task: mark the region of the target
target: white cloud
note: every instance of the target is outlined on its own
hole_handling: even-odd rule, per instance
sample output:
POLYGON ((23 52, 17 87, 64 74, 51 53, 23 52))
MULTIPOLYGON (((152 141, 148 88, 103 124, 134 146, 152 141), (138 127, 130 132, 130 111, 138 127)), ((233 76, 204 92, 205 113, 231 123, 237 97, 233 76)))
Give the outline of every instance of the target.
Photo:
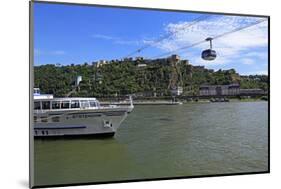
POLYGON ((253 59, 245 58, 244 58, 240 61, 244 64, 247 65, 251 65, 255 63, 253 59))
POLYGON ((93 34, 91 37, 99 39, 110 40, 114 40, 118 39, 118 38, 106 35, 98 34, 93 34))
POLYGON ((124 45, 139 45, 142 43, 140 41, 134 40, 123 40, 119 39, 119 40, 114 41, 114 43, 124 45))
POLYGON ((38 49, 34 49, 34 54, 35 56, 48 55, 62 55, 66 54, 66 52, 62 50, 47 51, 43 51, 38 49))
MULTIPOLYGON (((158 43, 154 44, 154 46, 167 52, 172 51, 184 46, 188 46, 195 43, 203 40, 209 37, 214 37, 221 34, 234 30, 237 28, 243 27, 255 22, 264 18, 259 18, 232 16, 221 16, 217 17, 213 17, 207 20, 202 21, 189 27, 188 27, 192 22, 187 22, 171 23, 166 25, 165 31, 171 34, 171 37, 162 41, 158 43)), ((262 47, 266 47, 268 45, 267 36, 267 21, 266 21, 259 24, 222 37, 213 40, 213 48, 217 51, 218 55, 222 56, 226 58, 229 57, 238 56, 242 53, 252 48, 262 47)), ((192 48, 199 51, 209 47, 208 42, 199 45, 192 48)), ((189 48, 184 51, 190 50, 189 48)), ((257 55, 259 56, 265 56, 264 55, 257 55)))
POLYGON ((98 39, 106 40, 111 41, 116 44, 125 45, 138 45, 142 43, 141 41, 135 40, 127 40, 112 36, 99 34, 95 34, 90 37, 92 37, 98 39))
POLYGON ((256 70, 258 71, 245 72, 240 75, 268 75, 268 70, 256 70))
POLYGON ((246 57, 257 58, 261 59, 266 60, 268 59, 268 55, 267 52, 250 52, 246 53, 242 56, 246 57))

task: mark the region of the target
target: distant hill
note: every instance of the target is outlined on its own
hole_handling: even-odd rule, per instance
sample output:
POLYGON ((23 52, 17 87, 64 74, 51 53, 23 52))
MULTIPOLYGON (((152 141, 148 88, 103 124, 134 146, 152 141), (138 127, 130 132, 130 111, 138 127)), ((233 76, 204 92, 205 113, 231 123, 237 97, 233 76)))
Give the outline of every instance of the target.
POLYGON ((94 96, 98 97, 107 96, 121 96, 129 94, 150 94, 155 93, 159 96, 170 96, 170 90, 168 87, 174 77, 172 73, 176 74, 176 84, 182 86, 184 90, 183 95, 194 95, 198 94, 199 86, 203 84, 220 85, 235 83, 239 83, 241 88, 260 88, 264 90, 268 90, 268 76, 264 75, 260 75, 240 76, 234 69, 226 70, 220 70, 216 71, 200 66, 194 66, 189 64, 187 60, 179 60, 176 65, 171 65, 167 59, 148 60, 138 59, 134 60, 129 59, 122 61, 115 60, 106 64, 99 64, 95 63, 91 64, 74 65, 74 64, 64 66, 47 64, 49 65, 34 66, 35 87, 39 87, 43 93, 50 93, 56 96, 64 96, 72 90, 75 84, 75 78, 82 75, 82 80, 77 91, 71 94, 74 96, 94 96))

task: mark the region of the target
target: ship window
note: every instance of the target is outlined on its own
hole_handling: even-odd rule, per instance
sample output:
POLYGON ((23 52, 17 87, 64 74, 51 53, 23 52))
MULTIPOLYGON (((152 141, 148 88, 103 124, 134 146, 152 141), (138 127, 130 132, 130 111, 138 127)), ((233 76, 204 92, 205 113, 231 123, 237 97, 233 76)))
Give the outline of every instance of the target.
POLYGON ((46 116, 42 116, 44 117, 41 117, 41 122, 48 122, 48 118, 46 116))
POLYGON ((53 101, 52 104, 52 109, 60 109, 60 102, 58 101, 53 101))
POLYGON ((52 121, 55 122, 59 122, 60 121, 60 117, 58 116, 54 116, 56 117, 52 117, 52 121))
POLYGON ((34 110, 40 110, 40 103, 41 102, 38 101, 34 102, 34 110))
POLYGON ((96 107, 96 102, 94 101, 89 101, 90 105, 90 107, 96 107))
POLYGON ((68 109, 70 104, 69 101, 62 101, 61 108, 64 109, 68 109))
POLYGON ((79 105, 79 101, 78 100, 75 100, 71 101, 71 108, 79 108, 80 106, 79 105))
POLYGON ((81 108, 85 108, 89 107, 89 102, 86 100, 82 100, 80 101, 81 105, 81 108))
POLYGON ((36 124, 37 120, 37 116, 34 116, 34 121, 36 124))
POLYGON ((35 90, 34 88, 34 94, 40 94, 40 90, 36 88, 35 90))
POLYGON ((42 109, 50 109, 50 101, 42 101, 42 109))
POLYGON ((100 103, 97 101, 96 103, 97 107, 100 107, 100 103))

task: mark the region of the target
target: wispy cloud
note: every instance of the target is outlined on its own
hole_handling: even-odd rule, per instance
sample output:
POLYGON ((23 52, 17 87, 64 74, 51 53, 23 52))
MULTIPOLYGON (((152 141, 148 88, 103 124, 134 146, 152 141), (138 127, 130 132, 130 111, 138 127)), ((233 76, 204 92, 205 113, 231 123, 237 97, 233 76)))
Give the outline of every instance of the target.
POLYGON ((92 35, 91 36, 91 37, 99 39, 108 40, 117 40, 118 38, 106 35, 98 34, 94 34, 92 35))
POLYGON ((66 52, 62 50, 47 51, 40 50, 38 49, 34 49, 34 52, 35 56, 48 55, 62 55, 66 54, 66 52))
MULTIPOLYGON (((213 61, 205 61, 201 59, 201 50, 209 48, 209 43, 207 42, 182 51, 175 52, 190 60, 192 64, 199 65, 206 65, 211 66, 233 64, 235 63, 247 66, 254 66, 257 60, 262 60, 264 63, 267 59, 267 50, 257 50, 259 49, 266 48, 268 44, 268 35, 267 31, 268 23, 266 21, 259 24, 222 37, 213 40, 213 47, 217 52, 217 58, 213 61), (189 57, 184 55, 188 53, 189 57), (191 52, 198 52, 196 53, 189 53, 191 52)), ((145 41, 146 44, 150 44, 155 47, 162 50, 164 52, 168 52, 176 50, 181 47, 187 46, 203 40, 209 37, 213 37, 236 29, 237 28, 243 27, 256 22, 264 18, 262 18, 231 16, 212 16, 211 18, 190 26, 191 22, 184 22, 170 23, 165 26, 164 31, 171 36, 170 37, 158 43, 153 43, 153 40, 149 41, 145 41)), ((266 73, 262 71, 258 73, 266 73)))
POLYGON ((244 64, 247 65, 253 65, 255 63, 253 59, 248 58, 244 58, 240 61, 244 64))
POLYGON ((259 70, 255 71, 245 72, 241 73, 241 75, 268 75, 268 70, 259 70))
POLYGON ((97 39, 98 39, 111 41, 112 43, 122 45, 140 45, 143 43, 139 40, 128 40, 117 37, 106 35, 98 34, 94 34, 90 36, 97 39))
POLYGON ((120 40, 117 40, 113 43, 124 45, 140 45, 143 43, 141 41, 133 40, 124 40, 118 39, 120 40))
POLYGON ((265 60, 269 59, 268 58, 268 56, 267 52, 260 52, 256 51, 258 52, 250 52, 246 53, 243 55, 244 57, 257 58, 265 60))

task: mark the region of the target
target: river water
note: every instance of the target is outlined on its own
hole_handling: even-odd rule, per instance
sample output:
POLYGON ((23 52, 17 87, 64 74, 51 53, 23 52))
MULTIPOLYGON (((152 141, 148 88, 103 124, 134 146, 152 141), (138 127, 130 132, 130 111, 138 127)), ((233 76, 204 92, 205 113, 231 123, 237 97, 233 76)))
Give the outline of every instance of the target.
POLYGON ((191 176, 268 171, 268 102, 231 102, 229 103, 192 103, 180 105, 136 106, 133 111, 122 124, 115 136, 109 139, 83 139, 35 140, 34 148, 35 152, 35 185, 46 185, 109 181, 156 178, 191 176))

